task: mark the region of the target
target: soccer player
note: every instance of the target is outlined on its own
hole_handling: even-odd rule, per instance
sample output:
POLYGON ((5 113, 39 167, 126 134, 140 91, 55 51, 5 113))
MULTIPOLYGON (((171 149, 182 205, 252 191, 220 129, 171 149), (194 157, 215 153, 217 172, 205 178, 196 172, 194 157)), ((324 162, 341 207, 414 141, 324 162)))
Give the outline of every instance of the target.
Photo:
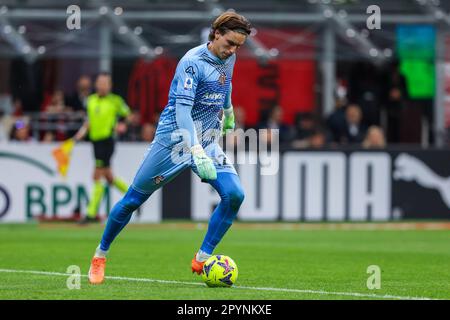
POLYGON ((213 22, 208 42, 188 51, 179 62, 170 88, 168 104, 161 114, 154 140, 150 145, 131 186, 125 195, 113 208, 110 214, 100 243, 91 262, 89 273, 89 281, 93 284, 103 283, 106 256, 112 242, 122 229, 126 226, 135 210, 150 197, 153 192, 172 180, 185 169, 190 167, 203 181, 210 184, 220 195, 221 201, 212 214, 204 240, 191 262, 192 272, 201 274, 204 262, 208 259, 231 225, 244 198, 244 192, 235 169, 229 162, 218 142, 222 132, 234 129, 234 116, 231 101, 231 84, 236 50, 242 46, 250 33, 250 24, 246 18, 233 12, 225 12, 213 22))
POLYGON ((114 176, 110 166, 110 161, 114 151, 114 135, 116 123, 119 117, 127 117, 130 113, 130 109, 121 97, 115 94, 111 93, 112 84, 111 77, 108 73, 102 73, 97 76, 95 85, 96 87, 96 93, 89 95, 87 101, 87 119, 75 135, 73 140, 78 141, 82 139, 89 133, 89 139, 93 144, 95 163, 94 176, 93 174, 94 185, 92 189, 85 219, 81 222, 86 223, 92 221, 97 221, 97 212, 103 196, 105 187, 102 181, 102 178, 106 179, 107 183, 114 186, 123 193, 127 192, 128 186, 121 178, 114 176))

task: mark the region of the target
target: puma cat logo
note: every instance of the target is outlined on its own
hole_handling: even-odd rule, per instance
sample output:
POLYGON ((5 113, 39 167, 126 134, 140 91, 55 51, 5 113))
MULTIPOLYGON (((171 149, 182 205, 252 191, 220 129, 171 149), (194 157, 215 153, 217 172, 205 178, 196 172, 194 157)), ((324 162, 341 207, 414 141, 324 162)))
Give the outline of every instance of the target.
POLYGON ((395 159, 395 170, 393 175, 396 180, 414 181, 425 188, 436 189, 440 194, 446 205, 450 208, 450 177, 441 177, 434 172, 424 163, 420 160, 406 153, 402 153, 395 159))

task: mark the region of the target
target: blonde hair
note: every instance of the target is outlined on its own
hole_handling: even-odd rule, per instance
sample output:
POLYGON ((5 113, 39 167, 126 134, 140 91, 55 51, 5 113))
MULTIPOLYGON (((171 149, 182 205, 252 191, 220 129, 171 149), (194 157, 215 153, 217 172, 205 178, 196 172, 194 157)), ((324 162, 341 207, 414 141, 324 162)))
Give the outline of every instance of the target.
POLYGON ((383 129, 377 126, 370 126, 368 130, 365 138, 362 144, 363 148, 367 149, 374 148, 384 148, 386 147, 386 143, 384 134, 383 129), (378 137, 374 136, 379 139, 379 141, 373 141, 374 135, 373 137, 374 133, 376 136, 378 133, 378 137))
POLYGON ((223 35, 229 31, 233 31, 241 33, 246 35, 250 35, 251 31, 251 25, 249 21, 245 17, 234 12, 229 11, 222 14, 218 17, 215 20, 212 24, 211 29, 209 36, 210 41, 214 40, 216 30, 220 32, 223 35))

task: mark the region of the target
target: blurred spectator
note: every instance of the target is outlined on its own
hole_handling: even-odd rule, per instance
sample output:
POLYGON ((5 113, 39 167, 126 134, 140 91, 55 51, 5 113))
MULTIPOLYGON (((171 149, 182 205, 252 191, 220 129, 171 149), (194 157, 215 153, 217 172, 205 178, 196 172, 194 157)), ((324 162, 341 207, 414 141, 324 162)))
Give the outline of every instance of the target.
POLYGON ((405 108, 405 103, 408 98, 408 96, 405 77, 400 72, 398 63, 394 63, 393 67, 387 73, 388 80, 385 82, 386 86, 384 95, 386 112, 387 112, 387 140, 390 142, 400 142, 400 138, 401 120, 402 112, 405 108))
POLYGON ((64 98, 64 94, 62 90, 57 90, 52 94, 51 99, 48 105, 44 106, 44 111, 48 113, 60 113, 68 110, 65 104, 64 98))
MULTIPOLYGON (((279 106, 275 106, 270 109, 268 113, 267 119, 265 122, 264 120, 260 122, 257 128, 260 129, 270 129, 265 132, 265 136, 263 136, 263 140, 269 144, 272 142, 275 137, 275 131, 271 130, 278 130, 279 138, 280 143, 286 142, 291 140, 292 136, 292 129, 288 126, 282 123, 282 108, 279 106)), ((264 119, 264 115, 262 113, 261 118, 264 119)))
POLYGON ((348 91, 348 84, 347 80, 341 77, 338 77, 336 80, 336 86, 335 91, 336 99, 340 101, 343 101, 345 106, 346 103, 348 91))
POLYGON ((326 121, 327 126, 332 136, 332 141, 339 142, 341 133, 345 130, 346 124, 346 117, 345 113, 347 100, 343 97, 337 97, 335 101, 335 108, 333 112, 329 115, 326 121))
POLYGON ((316 129, 314 133, 308 138, 309 144, 309 148, 319 149, 325 147, 327 139, 325 131, 321 129, 316 129))
MULTIPOLYGON (((38 118, 39 136, 41 141, 48 130, 53 130, 55 141, 62 141, 68 138, 69 134, 68 130, 68 122, 70 119, 70 115, 66 113, 70 110, 65 104, 64 94, 62 90, 57 90, 50 96, 50 100, 46 103, 43 104, 43 112, 40 113, 38 118)), ((35 121, 32 125, 37 125, 35 121)), ((38 129, 36 126, 32 129, 38 129)))
POLYGON ((308 147, 309 143, 308 139, 316 133, 317 125, 316 121, 312 113, 305 112, 301 112, 296 114, 294 127, 293 140, 290 145, 295 148, 304 148, 308 147))
MULTIPOLYGON (((11 129, 13 123, 11 115, 5 110, 9 110, 7 109, 2 107, 2 103, 0 100, 0 142, 5 141, 6 141, 10 138, 8 136, 11 129)), ((11 104, 11 108, 12 110, 12 106, 11 104)))
POLYGON ((355 104, 351 104, 346 108, 345 117, 345 126, 344 130, 340 132, 339 137, 339 142, 344 144, 348 144, 361 143, 366 135, 367 128, 362 122, 362 112, 359 106, 355 104))
POLYGON ((304 149, 308 148, 315 149, 319 149, 324 148, 327 144, 327 136, 325 130, 321 128, 315 128, 311 133, 309 136, 304 139, 299 140, 299 139, 293 141, 291 145, 293 148, 298 149, 304 149))
MULTIPOLYGON (((118 136, 118 140, 121 141, 141 141, 141 133, 142 129, 140 112, 137 110, 133 110, 129 117, 128 118, 128 123, 126 129, 126 131, 118 136)), ((118 128, 121 124, 118 124, 118 128)))
POLYGON ((15 98, 13 102, 13 106, 12 115, 16 117, 19 117, 24 115, 23 110, 24 110, 22 101, 18 98, 15 98))
POLYGON ((383 131, 380 127, 376 126, 370 126, 368 130, 365 138, 362 144, 363 148, 368 149, 372 149, 385 148, 386 146, 385 137, 383 131))
POLYGON ((0 114, 7 115, 11 115, 13 112, 13 103, 11 95, 4 93, 2 94, 0 94, 0 114))
POLYGON ((8 139, 8 133, 10 129, 9 130, 8 125, 6 119, 10 116, 5 115, 3 110, 0 110, 0 142, 9 140, 8 139))
POLYGON ((16 120, 14 124, 10 133, 10 140, 13 141, 27 142, 33 140, 30 134, 30 129, 29 122, 27 118, 21 118, 16 120))
POLYGON ((304 112, 302 113, 297 113, 295 119, 295 128, 294 139, 297 140, 302 140, 307 138, 311 136, 315 133, 317 125, 317 123, 315 119, 313 114, 308 112, 304 112))
POLYGON ((142 127, 141 136, 141 140, 145 142, 152 142, 156 131, 156 128, 154 124, 150 123, 145 123, 142 127))
POLYGON ((55 134, 51 131, 46 131, 43 136, 41 141, 45 143, 47 143, 54 142, 55 140, 55 134))
POLYGON ((65 103, 70 109, 76 112, 81 111, 86 111, 87 100, 88 96, 92 93, 92 82, 90 77, 86 75, 83 75, 78 79, 76 87, 76 91, 69 96, 67 98, 65 103))
POLYGON ((7 141, 10 139, 12 130, 18 117, 23 116, 23 111, 22 104, 20 99, 15 99, 11 104, 11 97, 6 95, 0 102, 0 141, 7 141))
POLYGON ((359 105, 362 113, 362 122, 368 125, 378 124, 380 119, 380 104, 382 89, 382 84, 383 82, 380 78, 380 74, 379 69, 373 63, 365 61, 361 61, 352 65, 352 69, 349 76, 349 93, 348 97, 349 101, 359 105))

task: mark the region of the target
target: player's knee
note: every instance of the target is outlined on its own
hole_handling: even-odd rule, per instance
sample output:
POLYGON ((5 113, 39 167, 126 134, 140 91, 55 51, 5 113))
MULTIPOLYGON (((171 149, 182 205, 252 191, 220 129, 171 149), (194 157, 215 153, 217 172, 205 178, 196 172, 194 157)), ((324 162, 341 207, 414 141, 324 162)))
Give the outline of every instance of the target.
POLYGON ((123 205, 131 212, 132 212, 138 209, 141 204, 136 198, 132 198, 128 197, 129 198, 124 198, 123 205))
POLYGON ((124 206, 132 212, 138 209, 146 199, 150 196, 141 193, 137 191, 130 187, 126 194, 122 200, 122 205, 124 206))
POLYGON ((245 195, 243 189, 239 186, 240 187, 233 188, 233 189, 229 191, 228 195, 230 203, 231 208, 235 211, 237 211, 240 207, 245 197, 245 195))

